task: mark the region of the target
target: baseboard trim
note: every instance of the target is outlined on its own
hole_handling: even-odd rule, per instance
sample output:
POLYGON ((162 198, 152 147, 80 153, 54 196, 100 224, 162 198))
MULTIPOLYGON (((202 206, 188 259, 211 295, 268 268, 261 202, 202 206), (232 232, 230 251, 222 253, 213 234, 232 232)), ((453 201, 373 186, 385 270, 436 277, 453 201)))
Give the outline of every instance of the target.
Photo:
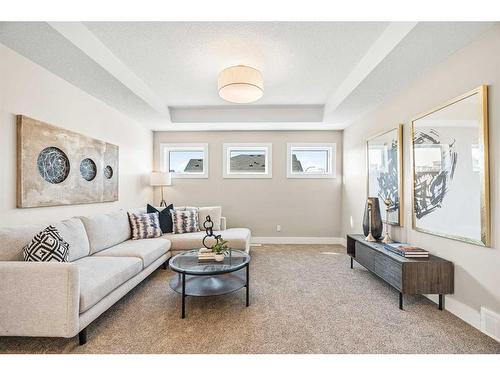
POLYGON ((344 245, 345 239, 337 237, 252 237, 251 243, 260 244, 335 244, 344 245))
MULTIPOLYGON (((481 331, 481 321, 480 312, 471 307, 468 306, 457 300, 451 295, 445 295, 445 304, 444 308, 451 313, 475 328, 481 331)), ((438 295, 429 295, 425 294, 424 296, 430 300, 437 304, 438 302, 438 295)))

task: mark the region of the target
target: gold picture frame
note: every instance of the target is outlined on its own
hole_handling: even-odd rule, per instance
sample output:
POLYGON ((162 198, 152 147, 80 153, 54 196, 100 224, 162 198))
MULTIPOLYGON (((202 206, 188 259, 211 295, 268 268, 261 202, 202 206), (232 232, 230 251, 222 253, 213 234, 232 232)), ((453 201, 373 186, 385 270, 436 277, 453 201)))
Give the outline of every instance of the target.
POLYGON ((378 140, 383 141, 383 138, 391 138, 389 134, 394 133, 392 139, 396 141, 396 153, 397 159, 396 164, 397 204, 397 211, 396 219, 392 219, 386 220, 385 209, 386 205, 383 201, 379 199, 383 220, 384 223, 396 226, 403 226, 404 217, 403 213, 404 209, 403 173, 403 124, 396 125, 397 126, 371 137, 366 140, 366 159, 367 177, 366 184, 367 198, 370 196, 378 196, 378 194, 370 194, 371 190, 370 181, 373 177, 370 172, 370 143, 378 140))
MULTIPOLYGON (((412 176, 412 228, 417 231, 481 246, 491 247, 491 223, 489 181, 489 140, 488 117, 488 88, 485 84, 454 98, 439 106, 414 118, 411 125, 411 154, 412 176), (423 127, 417 123, 426 119, 427 123, 435 122, 434 126, 438 126, 436 121, 451 121, 438 118, 449 116, 455 108, 456 113, 464 112, 463 109, 452 107, 458 104, 468 107, 477 113, 477 144, 468 144, 471 148, 470 166, 472 166, 471 173, 477 172, 479 203, 479 214, 472 212, 480 224, 480 228, 476 228, 475 237, 470 235, 448 232, 427 227, 421 223, 422 219, 422 175, 430 173, 421 169, 418 177, 416 167, 416 149, 422 148, 421 138, 417 131, 423 127), (472 147, 476 147, 476 152, 472 152, 472 147), (419 192, 415 192, 418 186, 419 192)), ((457 219, 465 219, 470 220, 467 212, 462 215, 450 215, 438 218, 439 226, 443 222, 448 222, 456 232, 457 219)), ((456 153, 452 159, 454 164, 451 170, 451 176, 456 175, 459 168, 457 161, 461 157, 456 153)), ((463 194, 464 199, 457 204, 468 203, 467 199, 472 200, 476 195, 470 194, 463 194)), ((455 124, 454 131, 459 132, 459 127, 467 127, 467 125, 458 125, 460 121, 451 116, 455 124)), ((456 147, 454 143, 447 146, 446 155, 450 154, 450 146, 456 147)), ((443 206, 436 207, 440 212, 443 206)), ((443 195, 446 189, 440 189, 443 195)), ((439 146, 445 145, 440 140, 439 146)), ((461 160, 468 159, 462 156, 461 160)), ((455 137, 453 142, 458 142, 455 137)), ((424 159, 419 155, 419 160, 424 159)), ((441 161, 445 160, 441 155, 441 161)))

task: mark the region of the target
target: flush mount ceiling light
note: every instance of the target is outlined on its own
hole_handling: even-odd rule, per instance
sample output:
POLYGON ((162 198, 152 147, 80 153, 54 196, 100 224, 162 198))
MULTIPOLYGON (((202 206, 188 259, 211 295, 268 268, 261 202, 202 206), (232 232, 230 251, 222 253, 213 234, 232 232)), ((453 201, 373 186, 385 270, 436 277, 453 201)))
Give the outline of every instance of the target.
POLYGON ((264 88, 262 74, 256 69, 242 65, 238 65, 227 68, 220 72, 218 79, 218 88, 220 97, 229 102, 242 104, 249 103, 256 101, 262 97, 264 88))

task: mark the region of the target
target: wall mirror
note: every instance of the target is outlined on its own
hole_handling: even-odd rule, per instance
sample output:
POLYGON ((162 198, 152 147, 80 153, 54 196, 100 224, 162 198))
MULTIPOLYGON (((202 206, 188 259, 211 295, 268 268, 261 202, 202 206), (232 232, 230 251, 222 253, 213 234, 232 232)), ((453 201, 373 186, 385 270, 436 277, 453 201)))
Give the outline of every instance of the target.
POLYGON ((395 128, 373 137, 367 140, 367 189, 368 197, 378 197, 383 220, 385 222, 392 225, 402 225, 402 137, 402 124, 395 128))
POLYGON ((433 110, 418 117, 412 121, 413 177, 413 229, 423 232, 485 246, 490 246, 490 217, 489 194, 487 86, 481 86, 433 110))

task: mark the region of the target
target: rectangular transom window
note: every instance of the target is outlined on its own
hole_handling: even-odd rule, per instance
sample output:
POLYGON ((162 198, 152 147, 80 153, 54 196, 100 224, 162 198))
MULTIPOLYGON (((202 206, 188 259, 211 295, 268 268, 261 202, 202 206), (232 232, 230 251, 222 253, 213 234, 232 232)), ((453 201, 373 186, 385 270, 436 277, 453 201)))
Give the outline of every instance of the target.
POLYGON ((229 143, 223 145, 223 174, 224 178, 272 178, 272 145, 269 143, 229 143))
POLYGON ((162 164, 162 170, 170 172, 173 178, 208 178, 208 144, 206 143, 197 144, 185 143, 178 143, 176 144, 161 144, 162 164))
POLYGON ((336 178, 336 147, 335 143, 287 143, 287 178, 336 178))

